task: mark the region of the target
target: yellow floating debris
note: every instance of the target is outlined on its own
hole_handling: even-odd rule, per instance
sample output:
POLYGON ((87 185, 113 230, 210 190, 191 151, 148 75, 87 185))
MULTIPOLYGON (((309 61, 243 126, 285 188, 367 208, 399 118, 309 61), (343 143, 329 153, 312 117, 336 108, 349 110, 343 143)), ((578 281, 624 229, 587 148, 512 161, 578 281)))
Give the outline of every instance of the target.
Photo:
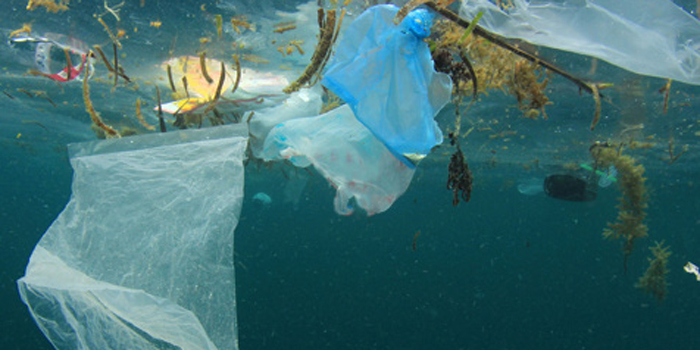
POLYGON ((63 11, 68 11, 68 6, 69 0, 60 0, 57 5, 54 0, 29 0, 26 9, 32 11, 40 7, 44 7, 47 12, 56 13, 63 11))
POLYGON ((136 105, 136 116, 141 125, 147 129, 147 130, 154 131, 156 130, 155 126, 151 125, 145 121, 145 120, 142 114, 141 107, 141 102, 140 98, 137 98, 136 105))
POLYGON ((221 38, 223 30, 222 25, 222 17, 220 14, 216 14, 218 15, 215 15, 215 21, 216 25, 217 33, 218 38, 221 38))
POLYGON ((254 31, 256 30, 254 25, 247 22, 247 18, 244 16, 235 16, 237 17, 232 17, 230 21, 234 30, 238 33, 236 34, 241 34, 242 31, 241 31, 240 27, 244 28, 248 30, 254 31))
POLYGON ((279 27, 273 30, 274 33, 283 33, 287 31, 293 30, 297 28, 296 25, 292 24, 290 25, 279 27))
POLYGON ((21 34, 30 34, 32 30, 31 25, 31 23, 27 23, 23 24, 22 28, 15 30, 10 33, 9 38, 12 38, 21 34))
POLYGON ((263 57, 250 54, 243 54, 241 58, 244 60, 255 63, 264 64, 270 63, 271 62, 267 59, 263 57))

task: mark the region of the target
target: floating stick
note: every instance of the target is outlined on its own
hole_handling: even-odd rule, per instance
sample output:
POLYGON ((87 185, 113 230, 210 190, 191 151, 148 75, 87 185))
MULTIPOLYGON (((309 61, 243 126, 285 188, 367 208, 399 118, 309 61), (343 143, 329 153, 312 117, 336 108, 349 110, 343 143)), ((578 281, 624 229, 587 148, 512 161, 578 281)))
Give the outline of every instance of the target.
POLYGON ((64 48, 64 53, 66 57, 66 69, 67 81, 70 81, 72 77, 71 78, 72 68, 72 64, 69 50, 66 48, 64 48))
MULTIPOLYGON (((130 78, 124 74, 123 69, 120 65, 116 71, 109 62, 101 48, 97 45, 94 45, 93 48, 99 55, 105 65, 109 71, 113 73, 122 77, 127 83, 131 82, 130 78)), ((115 63, 116 61, 116 48, 115 50, 115 63)), ((93 56, 94 58, 94 53, 93 56)))
POLYGON ((659 90, 660 93, 664 93, 664 95, 663 114, 667 114, 668 110, 669 95, 670 95, 671 84, 672 80, 668 79, 666 84, 659 90))
POLYGON ((188 90, 188 86, 187 77, 185 76, 182 77, 182 81, 186 94, 186 96, 189 100, 190 96, 188 90))
POLYGON ((201 72, 206 81, 210 84, 213 83, 213 79, 209 76, 206 65, 206 53, 204 50, 200 55, 200 64, 201 72))
POLYGON ((23 88, 19 88, 16 90, 25 94, 31 98, 32 98, 36 97, 30 92, 23 88))
POLYGON ((596 126, 599 121, 601 112, 601 105, 600 94, 598 90, 598 86, 595 84, 591 84, 590 86, 592 90, 592 94, 595 102, 595 112, 594 117, 591 124, 590 129, 592 131, 594 130, 596 126))
POLYGON ((38 126, 42 128, 47 131, 49 131, 49 129, 45 126, 39 122, 34 120, 22 120, 22 124, 33 124, 38 126))
POLYGON ((107 68, 110 72, 115 72, 115 71, 107 59, 106 56, 99 45, 94 45, 93 48, 100 56, 103 62, 107 68))
POLYGON ((297 28, 297 26, 293 24, 289 24, 291 25, 282 26, 277 28, 272 31, 275 33, 280 33, 280 34, 290 30, 293 30, 297 28))
POLYGON ((114 87, 116 87, 118 83, 118 78, 119 76, 118 71, 119 73, 118 57, 118 53, 117 46, 114 42, 113 44, 114 56, 114 67, 115 71, 114 78, 114 87))
POLYGON ((415 234, 413 238, 412 245, 412 250, 415 251, 416 251, 417 247, 417 240, 421 232, 419 229, 415 234))
POLYGON ((473 93, 472 98, 472 102, 476 101, 478 93, 478 85, 477 76, 473 67, 471 63, 468 58, 463 51, 460 51, 459 54, 460 57, 467 67, 472 78, 473 93))
POLYGON ((241 68, 240 61, 238 57, 238 55, 234 55, 234 59, 236 64, 236 78, 232 89, 232 93, 234 93, 237 89, 239 85, 241 77, 241 68))
MULTIPOLYGON (((171 89, 174 92, 176 92, 176 89, 173 81, 172 74, 171 66, 168 63, 167 68, 167 73, 171 89)), ((184 76, 183 77, 184 79, 184 76)))
POLYGON ((166 127, 165 122, 163 116, 161 101, 160 92, 158 86, 156 85, 157 98, 158 108, 158 115, 160 130, 163 133, 167 132, 166 131, 166 127))
MULTIPOLYGON (((226 71, 225 70, 225 66, 223 62, 221 62, 220 73, 219 82, 218 80, 217 88, 215 92, 215 95, 213 99, 205 110, 205 114, 209 112, 216 107, 216 103, 219 99, 221 95, 221 91, 225 80, 226 71)), ((200 121, 200 127, 201 125, 201 119, 200 121)))
POLYGON ((37 96, 39 96, 43 98, 47 101, 55 108, 57 108, 58 107, 56 103, 51 99, 45 91, 39 91, 41 92, 37 92, 37 96))
POLYGON ((221 70, 219 79, 215 93, 214 99, 213 99, 212 103, 216 102, 220 98, 222 89, 226 74, 225 65, 222 60, 220 68, 221 70))
POLYGON ((127 83, 131 83, 131 81, 129 77, 124 73, 123 66, 120 66, 119 69, 118 75, 122 77, 127 83))
MULTIPOLYGON (((560 68, 520 48, 507 42, 500 37, 489 32, 476 24, 473 28, 473 34, 481 37, 500 47, 512 52, 517 55, 542 66, 558 74, 574 83, 581 89, 589 93, 593 94, 592 84, 587 83, 577 78, 560 68)), ((470 23, 448 9, 438 6, 434 1, 426 1, 425 5, 449 20, 464 28, 468 28, 470 23)))
POLYGON ((26 95, 32 98, 34 98, 34 94, 22 88, 18 88, 17 91, 18 91, 25 94, 26 95))

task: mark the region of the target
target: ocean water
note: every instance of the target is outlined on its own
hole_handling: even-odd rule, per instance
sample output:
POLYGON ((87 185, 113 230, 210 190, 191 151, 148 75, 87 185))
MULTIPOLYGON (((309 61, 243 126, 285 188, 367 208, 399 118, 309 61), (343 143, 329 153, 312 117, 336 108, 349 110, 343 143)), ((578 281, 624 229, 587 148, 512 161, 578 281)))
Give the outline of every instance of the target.
MULTIPOLYGON (((600 61, 597 73, 588 78, 617 84, 607 92, 601 122, 593 133, 589 129, 594 107, 592 99, 561 78, 553 77, 548 93, 554 104, 547 107, 548 120, 522 119, 515 99, 495 90, 464 112, 463 129, 476 128, 461 144, 475 179, 471 202, 452 206, 452 193, 446 189, 447 166, 452 148, 445 142, 419 165, 410 187, 388 211, 368 217, 359 209, 353 216, 338 216, 332 208, 335 191, 319 173, 284 166, 258 166, 252 161, 245 169, 245 197, 235 236, 236 295, 239 348, 245 349, 700 349, 700 282, 682 270, 687 261, 700 263, 699 172, 700 108, 698 87, 673 82, 667 114, 663 112, 663 79, 640 77, 600 61), (561 202, 542 193, 520 194, 518 185, 556 173, 568 173, 566 165, 592 162, 587 148, 595 141, 627 141, 629 137, 654 144, 649 148, 623 151, 645 166, 650 199, 647 220, 649 237, 638 240, 625 268, 621 242, 603 239, 602 230, 616 218, 619 190, 615 184, 599 190, 595 202, 561 202), (660 302, 634 286, 648 266, 649 246, 662 239, 670 248, 667 296, 660 302), (285 201, 285 184, 295 175, 309 178, 300 195, 285 201), (264 206, 252 199, 259 191, 268 194, 273 202, 264 206), (670 144, 677 155, 685 146, 688 150, 670 165, 670 144)), ((29 68, 20 61, 17 53, 4 45, 0 52, 0 88, 13 97, 0 95, 0 303, 0 349, 52 349, 18 295, 16 280, 22 276, 33 248, 70 199, 72 173, 65 144, 96 139, 82 104, 81 84, 74 82, 60 86, 44 78, 24 75, 29 68), (45 91, 57 107, 38 96, 32 98, 17 89, 45 91)), ((180 54, 192 54, 200 46, 198 39, 216 32, 210 14, 248 15, 250 21, 280 21, 278 11, 296 12, 296 2, 251 1, 203 2, 172 2, 146 0, 143 8, 134 0, 122 7, 120 27, 129 31, 120 60, 131 77, 142 77, 137 91, 96 82, 107 75, 102 64, 91 83, 94 104, 110 123, 137 124, 128 118, 136 96, 155 105, 151 81, 167 87, 167 80, 152 68, 167 57, 172 46, 180 54), (157 30, 148 23, 158 20, 164 24, 157 30)), ((73 1, 67 13, 26 12, 26 1, 9 1, 0 17, 5 35, 31 21, 34 31, 63 31, 89 43, 107 45, 110 40, 92 16, 103 11, 101 2, 73 1)), ((541 54, 575 73, 583 74, 591 68, 589 59, 543 49, 541 54)), ((297 70, 305 65, 300 57, 282 57, 272 44, 265 53, 273 62, 297 70)), ((454 109, 450 105, 436 118, 443 130, 453 127, 454 109)), ((677 2, 691 11, 695 4, 677 2)))

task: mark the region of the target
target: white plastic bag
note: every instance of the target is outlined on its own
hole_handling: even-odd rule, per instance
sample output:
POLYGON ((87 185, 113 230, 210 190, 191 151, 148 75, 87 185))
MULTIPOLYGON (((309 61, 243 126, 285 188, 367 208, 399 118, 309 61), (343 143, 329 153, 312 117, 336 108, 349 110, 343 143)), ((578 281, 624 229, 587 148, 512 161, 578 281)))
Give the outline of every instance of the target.
POLYGON ((322 106, 322 101, 321 97, 322 91, 320 86, 316 85, 315 87, 301 90, 294 93, 287 99, 278 105, 255 111, 249 123, 250 133, 250 146, 252 155, 257 158, 263 158, 262 153, 265 139, 272 128, 279 123, 294 119, 315 116, 320 113, 322 106))
POLYGON ((57 349, 237 349, 236 311, 233 254, 233 236, 242 204, 244 173, 242 162, 247 141, 247 129, 239 124, 223 127, 185 131, 75 144, 69 146, 74 174, 71 200, 40 241, 32 254, 25 276, 18 281, 21 297, 44 334, 57 349))
POLYGON ((509 38, 518 38, 534 44, 596 57, 623 68, 640 74, 672 79, 691 84, 700 84, 700 21, 668 0, 512 0, 514 7, 504 11, 488 0, 463 0, 460 12, 466 19, 473 19, 479 11, 484 13, 478 24, 490 31, 509 38))
POLYGON ((262 155, 264 160, 274 160, 287 159, 297 166, 302 167, 313 165, 337 190, 334 202, 336 212, 343 215, 353 214, 353 208, 349 203, 353 197, 357 204, 370 215, 386 211, 407 188, 415 171, 399 160, 364 126, 354 116, 350 106, 344 105, 325 114, 315 117, 295 119, 276 125, 270 132, 264 144, 262 155))

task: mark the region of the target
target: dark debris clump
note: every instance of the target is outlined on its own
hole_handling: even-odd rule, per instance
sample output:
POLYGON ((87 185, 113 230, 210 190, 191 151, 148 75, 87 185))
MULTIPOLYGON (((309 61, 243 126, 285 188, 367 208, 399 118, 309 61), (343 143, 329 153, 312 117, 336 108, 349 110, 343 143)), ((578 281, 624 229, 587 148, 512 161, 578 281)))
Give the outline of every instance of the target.
POLYGON ((459 204, 460 198, 466 202, 470 200, 472 188, 472 183, 473 179, 472 174, 465 159, 460 147, 457 145, 457 150, 451 157, 448 169, 448 176, 447 189, 452 190, 453 192, 453 205, 455 206, 459 204))

